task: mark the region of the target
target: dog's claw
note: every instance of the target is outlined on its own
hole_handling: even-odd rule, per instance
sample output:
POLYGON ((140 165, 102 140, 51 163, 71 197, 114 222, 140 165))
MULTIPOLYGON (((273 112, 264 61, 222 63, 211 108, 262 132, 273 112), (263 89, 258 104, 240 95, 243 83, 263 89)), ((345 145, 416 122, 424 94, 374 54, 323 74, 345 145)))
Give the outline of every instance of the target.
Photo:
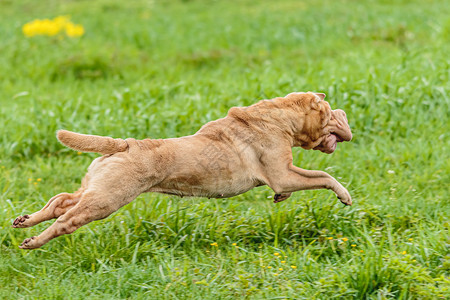
POLYGON ((346 201, 342 200, 342 199, 341 197, 337 197, 341 202, 342 203, 346 206, 350 206, 352 205, 352 201, 351 198, 348 200, 344 200, 346 201))
POLYGON ((22 228, 27 227, 29 226, 24 226, 24 224, 23 224, 26 220, 30 218, 30 216, 28 215, 23 215, 25 216, 20 216, 16 218, 13 222, 12 228, 22 228))
POLYGON ((291 196, 291 193, 288 193, 284 194, 275 194, 274 197, 274 201, 272 202, 277 203, 278 203, 287 199, 291 196))

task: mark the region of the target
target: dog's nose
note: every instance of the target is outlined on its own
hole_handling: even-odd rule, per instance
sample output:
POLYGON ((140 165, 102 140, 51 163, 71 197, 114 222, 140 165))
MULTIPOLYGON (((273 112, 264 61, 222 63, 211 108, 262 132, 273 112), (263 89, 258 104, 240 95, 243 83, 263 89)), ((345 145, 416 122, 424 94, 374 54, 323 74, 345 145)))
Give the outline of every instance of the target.
POLYGON ((333 110, 333 113, 335 118, 338 122, 340 124, 339 129, 339 136, 345 141, 351 141, 352 139, 352 133, 348 123, 347 117, 345 112, 341 109, 335 109, 337 110, 333 110))

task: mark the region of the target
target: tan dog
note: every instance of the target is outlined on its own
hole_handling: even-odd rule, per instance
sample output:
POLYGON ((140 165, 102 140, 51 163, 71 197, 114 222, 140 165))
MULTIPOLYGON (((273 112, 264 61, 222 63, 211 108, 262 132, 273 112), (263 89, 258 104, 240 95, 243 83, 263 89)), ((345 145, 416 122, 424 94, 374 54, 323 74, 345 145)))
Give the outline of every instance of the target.
POLYGON ((165 139, 126 140, 75 133, 63 130, 58 131, 57 136, 61 143, 75 150, 104 154, 91 164, 79 190, 74 193, 63 193, 55 196, 38 212, 16 218, 12 227, 19 228, 29 227, 57 217, 57 221, 39 235, 24 240, 19 248, 32 249, 40 247, 54 238, 64 234, 69 234, 89 222, 105 218, 144 192, 156 192, 182 196, 224 198, 238 195, 258 186, 267 185, 275 191, 274 203, 285 200, 295 191, 311 189, 331 189, 344 204, 351 205, 351 196, 343 186, 326 172, 305 170, 293 165, 292 146, 332 153, 336 148, 337 142, 350 141, 352 136, 345 113, 341 110, 331 110, 324 93, 292 93, 284 97, 261 101, 248 107, 232 107, 226 117, 206 124, 194 135, 179 138, 165 139))

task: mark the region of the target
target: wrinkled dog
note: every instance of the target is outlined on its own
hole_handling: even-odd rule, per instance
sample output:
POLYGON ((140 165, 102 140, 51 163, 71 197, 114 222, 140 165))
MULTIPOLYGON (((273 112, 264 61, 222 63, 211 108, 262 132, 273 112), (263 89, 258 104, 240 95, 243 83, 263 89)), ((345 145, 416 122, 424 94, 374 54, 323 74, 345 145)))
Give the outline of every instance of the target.
POLYGON ((261 101, 248 107, 232 107, 226 117, 206 124, 194 135, 178 138, 137 140, 85 135, 63 130, 58 131, 57 137, 61 143, 75 150, 104 154, 92 162, 79 190, 73 193, 62 193, 55 196, 38 212, 16 218, 12 227, 19 228, 29 227, 57 217, 57 221, 37 236, 25 239, 19 248, 26 249, 39 248, 54 238, 64 234, 69 234, 89 222, 105 218, 144 192, 155 192, 181 196, 224 198, 238 195, 258 186, 267 185, 275 192, 274 203, 288 199, 292 192, 311 189, 331 189, 344 204, 351 205, 351 196, 341 184, 326 172, 306 170, 293 165, 292 146, 332 153, 339 142, 352 140, 352 135, 344 110, 332 110, 322 93, 303 93, 292 93, 284 97, 261 101))

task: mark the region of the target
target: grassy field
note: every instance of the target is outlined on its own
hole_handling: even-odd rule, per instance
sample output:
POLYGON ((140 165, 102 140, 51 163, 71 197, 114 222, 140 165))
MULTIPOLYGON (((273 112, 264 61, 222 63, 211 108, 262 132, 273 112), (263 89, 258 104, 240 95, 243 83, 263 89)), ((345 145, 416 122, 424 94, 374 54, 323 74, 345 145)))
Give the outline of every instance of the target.
POLYGON ((37 1, 0 1, 0 298, 7 299, 119 299, 242 299, 447 299, 450 292, 449 218, 450 214, 449 100, 450 7, 446 1, 310 1, 37 1), (106 219, 86 225, 73 234, 58 238, 36 251, 25 251, 17 248, 24 238, 35 235, 48 226, 49 222, 27 229, 11 229, 15 216, 39 210, 56 193, 75 190, 95 154, 81 154, 59 145, 54 134, 60 128, 86 133, 117 137, 162 138, 193 134, 204 123, 225 116, 229 107, 249 105, 259 100, 308 90, 326 93, 332 107, 346 110, 354 135, 353 142, 341 144, 333 155, 299 149, 293 149, 295 163, 303 168, 326 170, 348 188, 354 199, 353 207, 343 207, 331 191, 302 191, 280 204, 272 204, 273 191, 263 186, 231 199, 180 198, 147 193, 106 219), (83 25, 86 33, 80 38, 39 36, 25 37, 21 26, 35 19, 51 18, 69 14, 74 23, 83 25))

